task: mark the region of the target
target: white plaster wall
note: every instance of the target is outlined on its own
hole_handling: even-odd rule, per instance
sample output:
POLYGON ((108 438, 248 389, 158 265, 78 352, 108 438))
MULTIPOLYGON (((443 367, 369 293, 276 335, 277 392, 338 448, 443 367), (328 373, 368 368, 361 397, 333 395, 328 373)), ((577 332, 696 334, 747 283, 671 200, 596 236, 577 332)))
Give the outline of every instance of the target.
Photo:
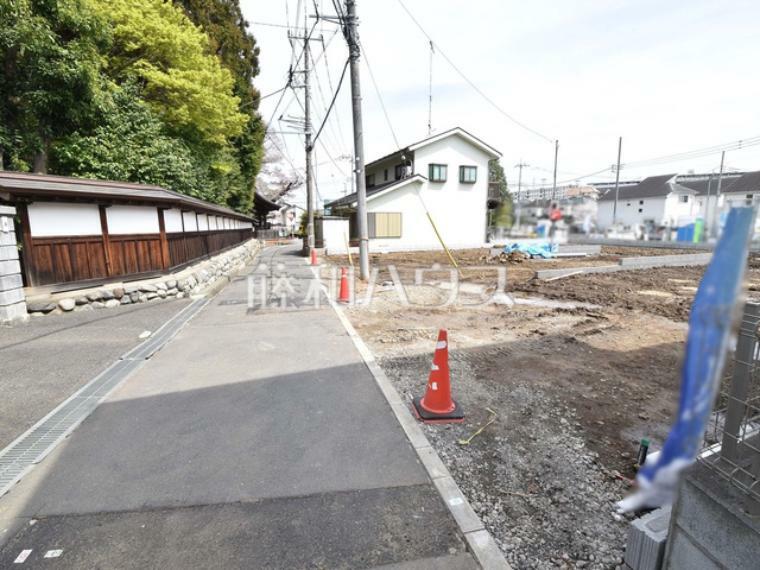
POLYGON ((197 215, 197 219, 198 227, 199 231, 207 231, 209 228, 208 220, 208 216, 205 214, 199 214, 197 215))
POLYGON ((682 194, 671 193, 667 196, 664 216, 666 224, 672 227, 678 227, 687 223, 692 223, 697 213, 697 207, 694 195, 687 195, 688 201, 685 203, 680 201, 682 194))
POLYGON ((195 212, 182 212, 184 223, 184 232, 193 232, 197 231, 196 215, 195 212))
POLYGON ((156 207, 146 206, 118 206, 114 205, 106 209, 109 235, 159 234, 158 212, 156 207))
POLYGON ((216 216, 208 216, 209 229, 212 230, 216 230, 217 228, 217 220, 216 216))
POLYGON ((97 205, 42 202, 36 202, 28 205, 30 229, 33 237, 67 236, 78 235, 101 235, 101 229, 99 209, 97 205))
POLYGON ((164 215, 165 231, 169 233, 180 233, 183 231, 182 220, 182 215, 180 209, 169 209, 164 211, 164 215))
POLYGON ((322 219, 322 233, 324 242, 324 246, 328 254, 347 254, 346 242, 349 237, 349 219, 322 219))

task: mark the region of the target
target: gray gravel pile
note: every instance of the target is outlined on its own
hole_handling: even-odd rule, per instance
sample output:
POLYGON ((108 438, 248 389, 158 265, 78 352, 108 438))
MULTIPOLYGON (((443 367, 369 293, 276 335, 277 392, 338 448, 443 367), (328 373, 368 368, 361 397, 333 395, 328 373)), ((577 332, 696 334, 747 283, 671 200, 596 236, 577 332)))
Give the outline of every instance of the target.
MULTIPOLYGON (((568 568, 608 569, 621 567, 628 522, 614 512, 614 503, 627 493, 625 486, 598 463, 597 454, 587 449, 574 413, 535 387, 524 385, 495 385, 477 379, 466 357, 452 353, 450 361, 455 397, 464 408, 468 418, 464 424, 424 425, 426 434, 513 567, 519 569, 568 568), (460 445, 457 441, 468 437, 491 417, 486 407, 497 413, 496 420, 468 445, 460 445)), ((405 400, 422 394, 430 364, 430 357, 414 355, 380 358, 380 364, 405 400)))

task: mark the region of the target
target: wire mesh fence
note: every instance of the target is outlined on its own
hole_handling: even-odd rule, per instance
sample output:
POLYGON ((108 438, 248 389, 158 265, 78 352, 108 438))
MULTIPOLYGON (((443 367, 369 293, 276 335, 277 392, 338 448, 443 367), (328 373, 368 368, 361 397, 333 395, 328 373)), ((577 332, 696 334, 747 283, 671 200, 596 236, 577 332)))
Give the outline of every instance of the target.
POLYGON ((757 334, 760 321, 760 303, 748 302, 745 306, 733 357, 727 366, 711 421, 705 436, 705 446, 698 460, 746 496, 745 509, 751 514, 760 516, 760 339, 757 334))

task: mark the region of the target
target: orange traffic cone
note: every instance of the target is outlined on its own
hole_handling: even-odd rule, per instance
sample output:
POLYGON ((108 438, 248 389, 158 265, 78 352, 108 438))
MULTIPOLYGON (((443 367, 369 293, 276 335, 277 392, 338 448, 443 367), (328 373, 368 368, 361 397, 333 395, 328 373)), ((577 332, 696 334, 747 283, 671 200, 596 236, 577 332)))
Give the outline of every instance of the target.
POLYGON ((447 333, 446 329, 440 329, 438 339, 425 394, 422 398, 415 398, 413 402, 414 410, 418 418, 427 423, 438 423, 461 422, 465 419, 462 408, 451 398, 450 375, 448 360, 448 346, 447 333))
POLYGON ((345 268, 341 268, 341 274, 340 289, 339 293, 338 302, 343 303, 350 303, 349 282, 348 284, 347 269, 345 268))
POLYGON ((311 253, 310 251, 311 257, 311 265, 313 266, 317 266, 318 264, 318 260, 316 250, 315 248, 311 248, 311 253))

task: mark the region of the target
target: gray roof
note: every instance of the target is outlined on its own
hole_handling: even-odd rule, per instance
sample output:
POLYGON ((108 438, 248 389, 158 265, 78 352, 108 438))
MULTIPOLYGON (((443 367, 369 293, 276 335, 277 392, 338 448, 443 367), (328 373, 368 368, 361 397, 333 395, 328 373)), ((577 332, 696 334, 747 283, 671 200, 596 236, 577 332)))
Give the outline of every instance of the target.
MULTIPOLYGON (((370 187, 367 187, 366 192, 366 196, 369 197, 382 191, 392 186, 397 185, 403 182, 406 182, 413 178, 425 179, 425 177, 418 175, 412 175, 414 176, 403 178, 398 180, 394 180, 370 187)), ((325 207, 334 208, 344 206, 349 206, 357 200, 357 193, 352 193, 333 201, 325 203, 325 207)))
POLYGON ((734 193, 744 193, 746 194, 760 191, 760 171, 757 171, 744 174, 731 184, 729 188, 724 191, 734 193))
POLYGON ((106 199, 118 202, 160 203, 180 207, 184 206, 198 210, 249 221, 253 218, 228 208, 176 192, 152 185, 48 175, 5 171, 0 171, 0 190, 17 197, 25 197, 60 199, 91 200, 106 199))
MULTIPOLYGON (((646 178, 636 185, 619 188, 618 197, 619 200, 626 200, 666 196, 676 189, 678 185, 670 184, 676 174, 665 174, 646 178)), ((609 201, 615 199, 614 184, 613 187, 598 199, 601 201, 609 201)))
MULTIPOLYGON (((716 195, 718 186, 718 174, 708 175, 710 174, 704 174, 700 175, 688 175, 678 176, 676 180, 677 184, 696 191, 698 196, 706 196, 708 192, 708 187, 712 196, 716 195)), ((731 186, 741 175, 741 173, 724 173, 721 182, 721 192, 727 192, 731 186)))

